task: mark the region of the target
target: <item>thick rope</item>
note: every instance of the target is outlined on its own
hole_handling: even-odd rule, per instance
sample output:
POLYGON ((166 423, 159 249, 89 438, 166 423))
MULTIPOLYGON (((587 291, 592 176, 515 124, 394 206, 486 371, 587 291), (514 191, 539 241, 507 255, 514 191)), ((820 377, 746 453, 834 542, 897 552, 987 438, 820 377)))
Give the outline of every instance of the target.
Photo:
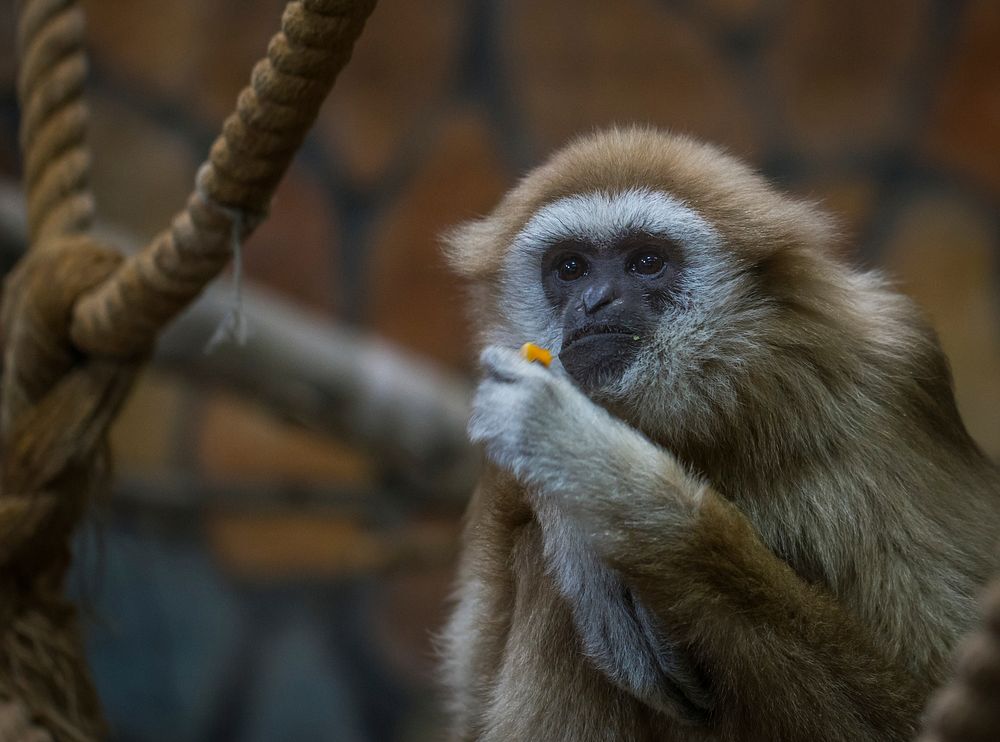
POLYGON ((29 244, 39 244, 51 237, 82 232, 89 228, 94 216, 94 202, 89 190, 90 159, 85 140, 88 112, 81 96, 87 68, 84 46, 84 14, 72 0, 35 0, 21 5, 17 35, 17 43, 20 65, 17 82, 22 111, 20 143, 24 157, 24 179, 28 204, 29 244))
POLYGON ((243 240, 263 218, 273 193, 340 69, 348 60, 351 49, 375 1, 305 0, 288 4, 282 19, 282 30, 271 40, 266 57, 253 68, 250 85, 240 93, 236 110, 225 122, 222 133, 211 148, 210 158, 198 174, 196 189, 183 212, 144 250, 127 260, 113 278, 80 301, 74 313, 71 335, 76 346, 91 354, 127 357, 147 351, 160 328, 193 299, 227 263, 232 254, 232 234, 235 229, 243 240))
POLYGON ((0 312, 4 366, 0 404, 3 470, 0 474, 0 708, 43 728, 56 739, 80 742, 101 738, 104 728, 97 697, 88 675, 74 610, 61 589, 70 558, 68 540, 92 494, 101 488, 107 472, 106 434, 160 328, 220 272, 241 242, 265 215, 269 200, 374 6, 374 0, 303 0, 289 4, 265 60, 258 64, 199 175, 186 209, 144 251, 124 261, 119 253, 85 236, 95 212, 88 188, 89 156, 85 144, 87 111, 81 97, 86 68, 83 46, 83 14, 72 0, 26 0, 20 7, 18 42, 21 64, 18 87, 23 116, 21 136, 27 193, 30 251, 6 280, 0 312))
POLYGON ((68 343, 67 324, 77 296, 105 279, 121 261, 118 254, 81 237, 93 221, 94 205, 88 185, 90 160, 85 141, 88 112, 81 98, 86 71, 83 12, 70 0, 37 0, 21 4, 17 35, 20 66, 17 83, 22 114, 21 138, 31 253, 5 281, 1 322, 4 335, 4 374, 0 399, 0 427, 3 431, 2 473, 0 477, 0 698, 11 715, 25 719, 23 739, 38 737, 37 723, 57 739, 83 742, 102 736, 103 724, 98 701, 87 672, 74 610, 62 593, 62 580, 69 562, 68 537, 91 490, 102 476, 104 433, 132 378, 131 371, 82 364, 68 343))
POLYGON ((980 629, 965 641, 959 654, 956 673, 952 680, 933 698, 928 710, 926 729, 919 742, 995 742, 1000 739, 1000 579, 996 579, 990 587, 984 599, 985 619, 980 629))
POLYGON ((72 605, 63 597, 62 581, 69 562, 68 539, 93 491, 102 484, 106 471, 106 431, 131 386, 137 365, 81 358, 69 342, 67 328, 73 305, 79 295, 104 281, 121 262, 120 254, 79 235, 48 240, 43 247, 30 251, 5 281, 1 322, 4 332, 3 423, 2 474, 0 478, 0 698, 16 701, 30 711, 30 716, 60 740, 90 740, 102 736, 103 726, 97 698, 89 678, 72 605))

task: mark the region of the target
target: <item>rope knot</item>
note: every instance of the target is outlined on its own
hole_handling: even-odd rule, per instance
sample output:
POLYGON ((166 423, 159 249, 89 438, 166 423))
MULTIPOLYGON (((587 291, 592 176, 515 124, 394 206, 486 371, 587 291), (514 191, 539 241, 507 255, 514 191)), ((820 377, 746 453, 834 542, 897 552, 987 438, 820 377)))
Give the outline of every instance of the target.
POLYGON ((78 298, 106 280, 122 262, 121 254, 85 236, 67 236, 37 243, 5 281, 0 321, 3 337, 3 373, 0 415, 3 427, 2 468, 0 475, 0 588, 4 630, 0 635, 0 699, 18 699, 58 738, 81 742, 103 736, 98 700, 87 677, 74 609, 62 594, 61 584, 69 561, 68 540, 94 489, 106 479, 106 431, 134 379, 137 362, 90 358, 79 352, 69 340, 69 321, 78 298))
POLYGON ((42 397, 54 383, 80 360, 69 339, 68 329, 73 307, 81 295, 102 283, 120 264, 122 255, 86 236, 77 235, 59 238, 34 246, 5 280, 2 310, 0 314, 4 343, 3 429, 7 427, 19 413, 42 397))
POLYGON ((68 329, 74 305, 81 296, 106 280, 122 261, 120 253, 85 236, 71 236, 36 245, 5 281, 0 321, 4 343, 4 371, 0 401, 0 422, 4 433, 0 487, 0 568, 10 568, 13 562, 35 561, 66 537, 79 516, 95 476, 87 472, 99 456, 113 414, 100 408, 107 402, 116 410, 134 375, 135 362, 118 363, 85 357, 71 344, 68 329), (76 503, 60 502, 54 492, 72 492, 76 503))

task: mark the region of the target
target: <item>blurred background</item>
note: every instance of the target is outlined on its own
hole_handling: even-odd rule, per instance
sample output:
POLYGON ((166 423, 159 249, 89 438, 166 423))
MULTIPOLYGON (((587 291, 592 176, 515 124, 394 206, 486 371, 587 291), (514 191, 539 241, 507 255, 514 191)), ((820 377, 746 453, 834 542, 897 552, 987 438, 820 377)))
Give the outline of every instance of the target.
MULTIPOLYGON (((615 122, 647 122, 712 140, 749 160, 788 190, 823 201, 842 220, 848 252, 864 265, 884 267, 930 314, 953 363, 960 404, 972 434, 1000 459, 1000 9, 996 0, 463 0, 381 0, 313 132, 274 199, 271 216, 245 247, 250 342, 203 348, 235 296, 225 280, 170 333, 114 432, 118 477, 79 537, 72 589, 85 606, 89 656, 117 740, 413 742, 440 739, 443 725, 434 677, 434 635, 444 619, 462 508, 477 464, 461 435, 477 349, 463 315, 462 289, 443 267, 436 236, 451 224, 486 212, 519 175, 573 135, 615 122)), ((142 245, 184 203, 197 166, 281 17, 281 0, 88 0, 95 188, 104 230, 123 245, 142 245)), ((0 2, 0 257, 5 271, 23 248, 13 51, 13 0, 0 2)))

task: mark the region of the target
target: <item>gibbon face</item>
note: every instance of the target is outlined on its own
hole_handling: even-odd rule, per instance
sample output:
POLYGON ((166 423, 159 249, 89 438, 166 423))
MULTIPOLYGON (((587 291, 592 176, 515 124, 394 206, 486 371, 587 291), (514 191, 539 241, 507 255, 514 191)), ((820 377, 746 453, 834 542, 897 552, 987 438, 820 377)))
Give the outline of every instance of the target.
MULTIPOLYGON (((682 264, 686 251, 680 245, 708 243, 715 239, 714 231, 697 214, 664 193, 635 189, 616 194, 595 192, 559 199, 538 211, 517 237, 515 250, 522 251, 525 271, 536 265, 546 307, 551 316, 545 323, 560 335, 559 360, 573 379, 585 390, 598 394, 619 382, 644 349, 650 347, 662 321, 669 321, 667 313, 686 302, 682 264)), ((516 292, 517 269, 509 281, 516 292)), ((529 300, 537 305, 538 296, 529 300)))

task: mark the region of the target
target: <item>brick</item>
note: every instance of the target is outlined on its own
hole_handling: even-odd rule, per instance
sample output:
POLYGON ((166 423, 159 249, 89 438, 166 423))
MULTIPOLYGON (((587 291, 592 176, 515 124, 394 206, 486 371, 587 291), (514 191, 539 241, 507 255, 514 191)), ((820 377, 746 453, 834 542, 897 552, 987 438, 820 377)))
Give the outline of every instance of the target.
POLYGON ((265 482, 329 486, 363 487, 371 485, 372 469, 370 462, 354 449, 320 435, 277 420, 255 405, 227 394, 217 394, 207 401, 202 412, 203 418, 198 437, 201 469, 208 480, 236 485, 265 482))
POLYGON ((337 226, 335 213, 322 187, 301 166, 293 165, 279 186, 272 201, 269 215, 246 244, 243 255, 248 278, 280 293, 298 303, 329 314, 336 305, 337 226))
POLYGON ((176 451, 172 449, 177 438, 185 393, 182 383, 175 378, 150 370, 141 376, 111 430, 110 437, 116 471, 124 473, 140 472, 147 476, 150 472, 167 470, 175 464, 176 451))
POLYGON ((168 226, 170 218, 184 205, 194 183, 197 158, 187 145, 172 132, 137 110, 102 96, 90 95, 92 118, 90 131, 93 153, 92 182, 102 220, 133 233, 141 239, 147 239, 168 226))
MULTIPOLYGON (((448 614, 448 600, 454 586, 454 566, 451 562, 431 567, 409 566, 384 576, 377 605, 373 634, 393 675, 416 685, 435 681, 437 667, 434 637, 439 636, 448 614)), ((442 525, 444 543, 458 544, 457 520, 442 525)))
POLYGON ((891 142, 904 124, 901 96, 902 83, 921 46, 928 19, 927 0, 887 0, 878 3, 865 0, 805 0, 787 4, 773 43, 766 52, 766 66, 773 88, 772 99, 790 128, 790 144, 801 152, 812 153, 863 151, 891 142))
POLYGON ((427 136, 421 125, 430 119, 457 71, 454 66, 457 42, 461 39, 459 26, 468 5, 457 0, 426 0, 422 2, 403 0, 382 0, 371 15, 356 46, 350 63, 342 73, 318 125, 319 132, 341 156, 351 176, 367 184, 378 178, 409 139, 427 136))
POLYGON ((997 283, 996 237, 989 215, 947 195, 928 193, 914 198, 900 216, 887 250, 887 264, 901 279, 904 290, 918 301, 930 316, 952 365, 959 407, 970 432, 990 454, 1000 459, 1000 339, 1000 288, 997 283))
POLYGON ((171 2, 157 2, 153 0, 134 0, 124 3, 85 0, 81 4, 87 14, 89 49, 92 56, 110 75, 140 83, 146 92, 184 97, 188 91, 195 88, 204 75, 204 51, 212 34, 210 3, 193 0, 178 0, 171 2))
POLYGON ((388 544, 363 528, 355 519, 345 516, 319 516, 315 514, 234 514, 214 513, 209 515, 206 524, 206 534, 213 552, 227 568, 240 574, 271 578, 301 577, 305 573, 314 575, 339 576, 371 571, 385 564, 389 557, 388 544))
POLYGON ((466 320, 463 288, 448 270, 441 254, 439 235, 445 229, 463 220, 481 215, 492 209, 507 184, 493 150, 490 132, 474 114, 465 111, 457 113, 440 131, 438 138, 429 148, 426 161, 376 236, 372 268, 371 317, 374 331, 410 349, 456 367, 470 367, 475 354, 466 320))
POLYGON ((725 24, 741 24, 751 20, 758 15, 766 4, 761 0, 703 0, 700 4, 702 8, 711 12, 714 17, 725 24))
POLYGON ((992 0, 977 0, 966 4, 961 29, 953 47, 954 53, 947 65, 935 99, 930 130, 925 149, 931 158, 969 176, 975 182, 990 188, 1000 198, 1000 42, 1000 4, 992 0))
POLYGON ((206 42, 204 46, 199 81, 191 87, 192 97, 207 116, 220 122, 233 110, 238 92, 249 83, 251 69, 256 62, 265 56, 269 40, 280 28, 280 19, 287 0, 257 0, 251 3, 242 2, 210 3, 204 23, 208 26, 206 42))
POLYGON ((833 215, 843 236, 842 247, 845 253, 850 254, 856 250, 859 236, 863 234, 873 215, 875 207, 876 187, 871 181, 861 176, 846 176, 835 178, 820 178, 798 185, 795 190, 806 198, 818 202, 821 207, 833 215))
MULTIPOLYGON (((417 644, 420 638, 398 636, 409 628, 440 625, 443 601, 452 572, 451 564, 458 538, 458 518, 431 524, 416 519, 399 529, 369 528, 350 515, 286 512, 276 513, 233 513, 213 512, 208 515, 206 525, 208 540, 215 555, 232 571, 258 578, 300 577, 307 575, 331 578, 386 571, 395 576, 388 584, 387 607, 391 613, 405 603, 409 613, 387 631, 400 642, 417 644), (406 574, 424 575, 435 591, 424 595, 420 606, 412 604, 413 593, 406 591, 406 574)), ((410 663, 409 668, 418 675, 423 671, 410 663)), ((406 659, 400 659, 401 665, 407 665, 406 659)))
POLYGON ((612 4, 598 0, 555 0, 543 3, 526 0, 517 0, 504 4, 506 14, 501 45, 518 100, 523 104, 523 116, 535 140, 546 150, 554 148, 573 135, 616 123, 649 123, 693 134, 726 145, 739 154, 752 155, 757 151, 758 130, 748 99, 727 69, 716 44, 656 0, 624 0, 612 4))
POLYGON ((220 122, 233 109, 237 92, 248 82, 251 66, 265 54, 269 38, 279 29, 284 0, 258 0, 252 3, 203 2, 199 0, 175 0, 169 3, 150 0, 131 0, 126 3, 100 2, 89 0, 84 5, 88 15, 93 54, 111 77, 132 82, 146 93, 169 98, 207 121, 220 122))

